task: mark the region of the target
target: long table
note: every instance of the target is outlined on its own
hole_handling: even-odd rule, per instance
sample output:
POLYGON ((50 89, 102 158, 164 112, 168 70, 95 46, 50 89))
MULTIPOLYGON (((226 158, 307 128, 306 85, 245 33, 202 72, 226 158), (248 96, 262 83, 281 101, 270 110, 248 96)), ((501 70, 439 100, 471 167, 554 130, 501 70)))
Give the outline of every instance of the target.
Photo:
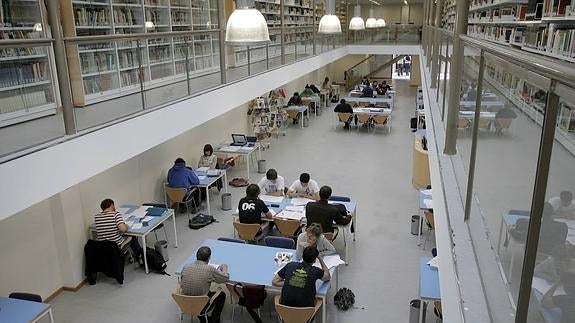
POLYGON ((441 298, 439 282, 439 277, 438 270, 433 270, 427 263, 433 258, 426 256, 422 256, 420 259, 420 273, 419 292, 419 296, 421 301, 420 305, 420 309, 419 322, 422 323, 423 317, 423 300, 440 300, 441 298))
MULTIPOLYGON (((275 256, 277 252, 286 252, 295 254, 295 250, 291 249, 284 249, 257 245, 236 243, 209 239, 203 242, 201 246, 208 246, 211 250, 211 254, 210 263, 219 265, 224 263, 228 265, 230 277, 230 281, 250 284, 265 285, 268 292, 281 293, 281 288, 272 285, 272 280, 277 270, 281 268, 274 260, 275 256)), ((331 285, 330 281, 325 282, 318 280, 316 284, 316 296, 322 299, 322 321, 326 322, 326 314, 327 294, 331 285)), ((180 275, 185 265, 196 261, 196 257, 195 252, 176 268, 176 275, 180 275)), ((336 267, 329 270, 331 274, 337 276, 336 267)))
POLYGON ((250 176, 250 158, 251 154, 257 151, 258 153, 258 159, 261 159, 261 146, 258 142, 253 146, 247 146, 249 145, 241 146, 231 146, 230 143, 228 143, 217 145, 213 152, 216 154, 225 155, 232 154, 244 156, 246 157, 247 171, 247 180, 250 176))
POLYGON ((389 104, 391 109, 392 107, 393 109, 393 98, 379 98, 359 97, 351 97, 349 96, 344 98, 346 102, 352 102, 360 104, 375 104, 376 106, 379 104, 389 104))
POLYGON ((46 303, 41 303, 11 298, 0 296, 0 322, 20 323, 37 322, 48 314, 51 323, 54 323, 51 305, 46 303))
POLYGON ((302 105, 300 106, 289 106, 285 109, 287 110, 298 111, 296 112, 301 113, 300 122, 301 128, 304 128, 304 122, 303 120, 305 116, 305 111, 308 111, 308 106, 306 105, 302 105))
POLYGON ((303 96, 301 97, 303 106, 304 105, 307 105, 309 108, 309 105, 312 101, 315 105, 314 113, 316 117, 318 115, 317 111, 321 108, 321 100, 320 95, 312 95, 314 96, 309 96, 305 97, 303 96))
POLYGON ((226 170, 218 170, 218 176, 207 176, 207 172, 195 171, 200 181, 200 184, 194 186, 199 187, 206 188, 206 193, 207 215, 211 214, 210 203, 210 196, 209 187, 216 183, 220 179, 224 180, 223 181, 224 190, 227 194, 228 191, 227 176, 226 170))
MULTIPOLYGON (((353 201, 348 202, 334 201, 329 201, 330 204, 334 204, 338 203, 344 205, 349 213, 350 212, 352 216, 352 220, 349 224, 345 225, 339 225, 334 223, 334 226, 341 227, 344 241, 344 252, 346 265, 349 264, 349 260, 348 256, 349 248, 346 237, 346 231, 348 228, 351 232, 351 226, 353 222, 354 228, 353 237, 353 241, 356 241, 356 235, 358 227, 357 224, 357 203, 353 201)), ((264 201, 267 207, 275 212, 273 213, 278 213, 283 210, 290 206, 293 206, 292 200, 291 198, 283 197, 282 201, 278 203, 274 203, 266 201, 264 201)), ((304 205, 304 211, 302 215, 302 222, 306 224, 305 209, 304 205)), ((270 219, 262 216, 262 220, 265 221, 273 222, 274 218, 270 219)), ((234 216, 238 215, 237 207, 234 212, 234 216)), ((234 234, 235 236, 235 229, 234 234)))

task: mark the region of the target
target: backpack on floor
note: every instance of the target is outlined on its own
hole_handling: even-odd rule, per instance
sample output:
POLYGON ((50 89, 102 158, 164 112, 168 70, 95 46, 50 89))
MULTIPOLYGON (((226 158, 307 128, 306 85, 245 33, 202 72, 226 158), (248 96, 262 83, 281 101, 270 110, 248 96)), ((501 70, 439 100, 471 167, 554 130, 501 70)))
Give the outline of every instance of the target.
POLYGON ((337 292, 334 297, 334 303, 337 307, 339 309, 345 311, 351 308, 352 308, 355 303, 355 296, 353 292, 351 290, 344 287, 345 288, 340 288, 337 292))
MULTIPOLYGON (((167 275, 170 276, 165 270, 167 267, 166 262, 163 257, 159 252, 152 248, 147 247, 146 250, 146 257, 148 265, 149 270, 163 275, 167 275)), ((143 265, 143 262, 140 264, 143 265)))
POLYGON ((189 225, 188 225, 190 229, 199 229, 208 225, 214 222, 216 222, 215 218, 213 216, 200 213, 196 215, 189 220, 189 225))
POLYGON ((249 185, 249 181, 243 178, 235 178, 229 182, 229 186, 230 185, 234 187, 242 187, 247 186, 249 185))

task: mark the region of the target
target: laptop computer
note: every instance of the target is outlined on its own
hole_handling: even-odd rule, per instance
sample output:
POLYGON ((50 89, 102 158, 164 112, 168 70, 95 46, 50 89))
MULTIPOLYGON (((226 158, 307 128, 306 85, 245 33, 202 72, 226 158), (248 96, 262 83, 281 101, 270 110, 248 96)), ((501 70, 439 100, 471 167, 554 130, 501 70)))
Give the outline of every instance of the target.
POLYGON ((257 137, 255 136, 248 136, 246 137, 247 141, 247 145, 250 147, 256 146, 255 145, 257 141, 257 137))
POLYGON ((241 134, 232 134, 232 139, 233 141, 231 145, 229 146, 243 146, 247 144, 247 139, 245 135, 241 134))

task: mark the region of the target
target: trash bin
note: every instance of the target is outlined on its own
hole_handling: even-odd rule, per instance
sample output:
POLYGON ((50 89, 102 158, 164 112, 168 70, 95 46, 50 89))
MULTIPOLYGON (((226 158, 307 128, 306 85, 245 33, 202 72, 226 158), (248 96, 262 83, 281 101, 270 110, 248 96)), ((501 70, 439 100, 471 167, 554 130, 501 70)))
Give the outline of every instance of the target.
MULTIPOLYGON (((421 300, 417 299, 415 299, 410 301, 410 306, 409 323, 419 323, 419 317, 421 300)), ((423 317, 422 322, 425 322, 426 317, 427 303, 424 302, 423 309, 423 317)))
POLYGON ((167 262, 169 259, 168 251, 167 246, 168 248, 168 242, 165 240, 160 240, 155 243, 154 247, 157 252, 161 254, 165 262, 167 262))
POLYGON ((411 218, 411 234, 416 235, 418 235, 418 231, 421 227, 421 217, 418 215, 412 215, 411 218))
POLYGON ((258 160, 258 173, 262 174, 265 173, 266 173, 266 160, 258 160))
POLYGON ((223 194, 222 195, 222 210, 231 210, 231 197, 232 197, 231 193, 225 193, 223 194))
POLYGON ((308 127, 309 125, 309 117, 305 116, 304 118, 303 116, 303 125, 304 127, 308 127))

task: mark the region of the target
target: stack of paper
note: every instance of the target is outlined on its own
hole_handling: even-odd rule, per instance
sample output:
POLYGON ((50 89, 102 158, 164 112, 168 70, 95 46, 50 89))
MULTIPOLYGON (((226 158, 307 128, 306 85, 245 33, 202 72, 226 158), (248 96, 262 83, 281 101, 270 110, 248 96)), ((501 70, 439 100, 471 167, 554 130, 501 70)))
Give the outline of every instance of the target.
MULTIPOLYGON (((336 255, 331 255, 323 257, 324 262, 328 268, 329 269, 333 268, 345 263, 340 257, 339 255, 335 254, 336 255)), ((316 263, 315 261, 314 266, 320 268, 321 270, 321 265, 319 261, 316 258, 316 263)))
POLYGON ((131 227, 131 229, 137 230, 142 228, 142 223, 134 223, 131 227))
POLYGON ((146 216, 147 210, 147 209, 151 207, 152 206, 142 206, 135 210, 131 213, 129 214, 134 216, 137 218, 143 218, 146 216))
POLYGON ((199 175, 198 178, 200 180, 204 180, 208 177, 204 175, 203 175, 199 175))
MULTIPOLYGON (((543 294, 546 294, 552 286, 553 284, 542 278, 534 276, 532 280, 532 288, 536 289, 538 291, 543 294)), ((564 286, 559 286, 555 291, 553 295, 553 296, 566 295, 566 293, 563 287, 564 286)))
POLYGON ((259 197, 264 203, 271 204, 269 203, 279 204, 283 201, 284 197, 282 196, 261 195, 260 195, 259 197))
POLYGON ((300 212, 296 212, 285 210, 280 212, 275 216, 280 218, 287 219, 295 220, 299 221, 304 218, 304 214, 300 212))
POLYGON ((428 263, 427 261, 427 265, 429 265, 432 270, 438 270, 439 266, 439 258, 437 257, 433 257, 428 263))
POLYGON ((292 198, 291 201, 292 205, 305 205, 310 202, 314 202, 315 201, 307 198, 292 198))

